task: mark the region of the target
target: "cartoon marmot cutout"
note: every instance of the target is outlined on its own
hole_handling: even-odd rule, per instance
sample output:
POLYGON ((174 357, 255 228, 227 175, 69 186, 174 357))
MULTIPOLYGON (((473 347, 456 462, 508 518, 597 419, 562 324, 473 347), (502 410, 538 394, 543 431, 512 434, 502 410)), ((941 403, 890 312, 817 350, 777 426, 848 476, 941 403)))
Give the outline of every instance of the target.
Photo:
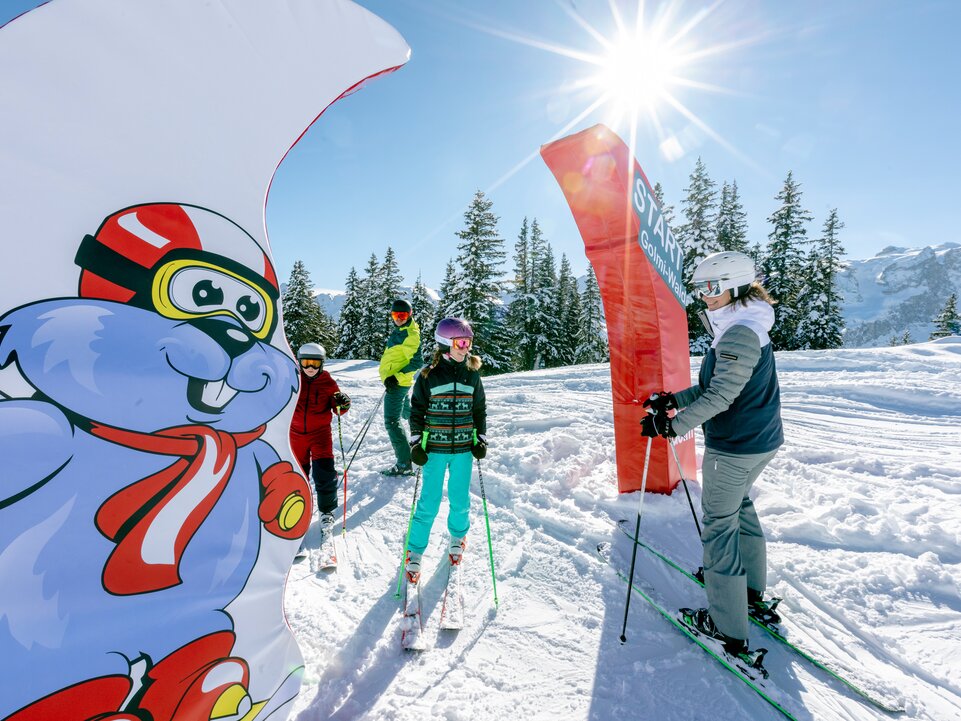
POLYGON ((233 621, 224 609, 241 593, 258 557, 261 530, 291 541, 304 536, 311 518, 311 495, 305 481, 262 437, 266 423, 285 407, 298 386, 297 368, 285 352, 268 344, 277 324, 279 286, 268 258, 250 235, 224 216, 193 205, 166 203, 131 207, 109 216, 94 235, 84 237, 75 259, 81 271, 78 297, 42 300, 16 308, 0 317, 0 368, 13 363, 36 391, 31 399, 0 399, 0 576, 0 654, 5 670, 0 719, 145 721, 262 718, 295 696, 298 684, 291 674, 266 707, 248 694, 250 670, 243 659, 231 656, 234 643, 233 621))

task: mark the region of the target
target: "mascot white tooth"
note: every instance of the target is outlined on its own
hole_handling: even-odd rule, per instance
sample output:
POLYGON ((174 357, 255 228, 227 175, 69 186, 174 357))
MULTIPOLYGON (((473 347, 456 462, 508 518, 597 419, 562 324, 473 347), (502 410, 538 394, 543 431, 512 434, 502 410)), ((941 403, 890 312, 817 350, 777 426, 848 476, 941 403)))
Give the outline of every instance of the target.
POLYGON ((234 639, 231 617, 223 610, 243 590, 258 555, 261 527, 278 538, 299 539, 309 526, 311 497, 306 481, 261 438, 266 423, 284 408, 296 390, 297 370, 290 357, 267 343, 277 321, 278 284, 267 256, 239 226, 212 211, 183 204, 146 204, 115 213, 79 245, 79 297, 44 300, 20 307, 0 317, 0 365, 14 363, 37 391, 34 398, 0 403, 0 458, 21 473, 5 478, 0 509, 0 564, 4 572, 0 654, 6 666, 4 704, 37 680, 23 677, 42 655, 52 696, 12 719, 58 718, 68 703, 81 720, 124 709, 152 714, 143 718, 173 718, 165 706, 186 701, 207 712, 247 697, 247 662, 231 656, 234 639), (36 564, 17 564, 13 557, 27 551, 36 564), (87 699, 92 708, 77 710, 78 699, 87 699), (143 633, 143 619, 151 619, 152 633, 143 633), (146 680, 134 687, 138 668, 146 680))

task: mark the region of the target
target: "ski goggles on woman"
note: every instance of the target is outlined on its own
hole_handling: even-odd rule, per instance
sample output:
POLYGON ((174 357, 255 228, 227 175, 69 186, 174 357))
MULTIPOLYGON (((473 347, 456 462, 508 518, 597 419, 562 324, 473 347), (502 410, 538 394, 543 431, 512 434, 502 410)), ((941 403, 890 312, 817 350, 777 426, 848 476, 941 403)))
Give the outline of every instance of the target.
POLYGON ((409 312, 399 311, 391 311, 391 317, 396 321, 402 323, 406 322, 410 318, 411 314, 409 312))
POLYGON ((705 281, 698 281, 694 282, 694 288, 697 293, 704 297, 719 297, 724 291, 720 280, 707 280, 705 281))
POLYGON ((304 358, 300 360, 300 366, 303 368, 313 368, 318 369, 322 368, 324 362, 322 359, 312 358, 304 358))
POLYGON ((463 338, 456 338, 452 339, 452 348, 455 348, 459 350, 469 350, 472 346, 472 339, 467 337, 463 338))

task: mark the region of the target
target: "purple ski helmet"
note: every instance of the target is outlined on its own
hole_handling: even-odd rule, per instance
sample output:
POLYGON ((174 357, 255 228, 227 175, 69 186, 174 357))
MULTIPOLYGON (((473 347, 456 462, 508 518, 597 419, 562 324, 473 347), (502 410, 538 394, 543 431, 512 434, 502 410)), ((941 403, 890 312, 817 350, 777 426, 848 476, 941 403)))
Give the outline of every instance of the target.
POLYGON ((441 346, 450 347, 454 338, 473 338, 474 335, 470 325, 465 319, 453 317, 449 317, 440 321, 436 328, 434 336, 436 342, 441 346))

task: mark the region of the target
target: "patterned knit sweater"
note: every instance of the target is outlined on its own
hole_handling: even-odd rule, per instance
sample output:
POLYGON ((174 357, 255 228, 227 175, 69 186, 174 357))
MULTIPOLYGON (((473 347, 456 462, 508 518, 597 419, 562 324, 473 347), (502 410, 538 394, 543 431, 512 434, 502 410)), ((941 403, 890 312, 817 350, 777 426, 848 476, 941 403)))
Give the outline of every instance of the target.
POLYGON ((424 368, 417 377, 411 401, 410 427, 412 437, 427 431, 427 452, 458 453, 469 452, 473 444, 474 431, 479 435, 486 435, 486 396, 479 373, 480 359, 473 355, 459 363, 444 355, 436 366, 424 368))

